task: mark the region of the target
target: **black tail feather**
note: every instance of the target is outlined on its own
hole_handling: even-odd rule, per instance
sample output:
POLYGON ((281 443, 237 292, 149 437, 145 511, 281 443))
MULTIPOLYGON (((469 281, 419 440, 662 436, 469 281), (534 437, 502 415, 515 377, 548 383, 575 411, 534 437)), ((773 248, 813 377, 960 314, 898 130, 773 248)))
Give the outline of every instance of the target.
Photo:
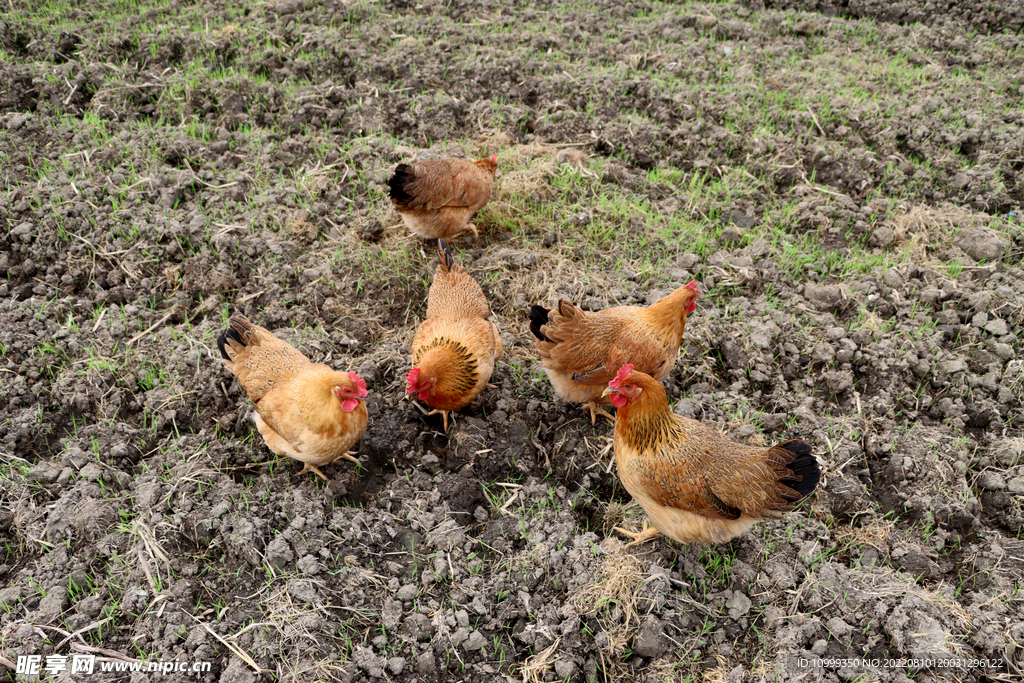
POLYGON ((541 332, 541 327, 549 322, 548 309, 538 305, 533 305, 529 311, 530 329, 533 335, 540 341, 551 341, 541 332))
POLYGON ((407 192, 407 186, 414 178, 412 171, 412 167, 403 163, 397 166, 393 175, 388 181, 389 189, 389 196, 398 206, 405 205, 414 198, 407 192))
POLYGON ((792 440, 780 444, 776 446, 792 453, 794 457, 788 467, 794 475, 782 478, 780 482, 799 493, 801 498, 805 497, 814 491, 820 482, 821 474, 820 467, 809 445, 799 440, 792 440))
POLYGON ((232 328, 230 327, 217 338, 217 344, 223 359, 230 362, 232 360, 228 353, 226 348, 228 339, 244 346, 246 345, 238 333, 232 328))
POLYGON ((446 271, 450 271, 455 264, 454 259, 444 239, 438 239, 438 251, 440 264, 446 271))

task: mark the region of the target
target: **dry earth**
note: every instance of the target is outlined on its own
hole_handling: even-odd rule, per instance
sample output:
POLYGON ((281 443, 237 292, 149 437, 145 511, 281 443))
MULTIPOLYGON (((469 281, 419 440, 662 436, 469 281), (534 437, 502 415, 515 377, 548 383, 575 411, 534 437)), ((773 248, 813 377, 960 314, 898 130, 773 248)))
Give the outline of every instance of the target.
MULTIPOLYGON (((202 681, 341 680, 790 681, 1019 680, 1024 666, 1024 421, 1022 168, 1024 164, 1024 4, 1015 0, 707 3, 300 0, 163 0, 93 3, 8 1, 0 18, 0 351, 0 667, 21 655, 79 654, 212 662, 202 681), (705 291, 667 387, 676 409, 753 444, 798 437, 814 444, 826 475, 818 493, 798 510, 721 547, 686 547, 662 540, 626 550, 610 527, 642 521, 613 474, 608 423, 591 426, 584 410, 558 402, 535 364, 524 312, 566 296, 590 308, 651 301, 695 276, 705 291), (384 181, 396 162, 430 156, 499 154, 502 173, 493 201, 476 218, 482 237, 456 241, 455 255, 485 286, 507 347, 493 383, 446 434, 402 397, 411 334, 424 309, 434 250, 410 236, 386 200, 384 181), (371 424, 358 449, 363 466, 329 465, 329 484, 268 453, 251 424, 251 405, 218 360, 214 340, 234 310, 277 331, 317 360, 360 372, 370 385, 371 424), (878 658, 878 666, 801 666, 801 659, 878 658), (952 670, 923 660, 956 657, 976 661, 952 670)), ((149 674, 107 673, 75 680, 174 680, 149 674)))

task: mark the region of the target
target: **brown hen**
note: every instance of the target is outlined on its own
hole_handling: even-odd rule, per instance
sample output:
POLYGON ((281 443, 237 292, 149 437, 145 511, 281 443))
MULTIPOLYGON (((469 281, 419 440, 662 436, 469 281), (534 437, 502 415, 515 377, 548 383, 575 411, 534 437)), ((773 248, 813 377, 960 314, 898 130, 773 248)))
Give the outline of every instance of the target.
POLYGON ((718 432, 694 420, 673 414, 661 383, 627 365, 621 368, 606 390, 618 410, 614 430, 614 451, 619 476, 627 491, 642 505, 652 525, 639 533, 617 530, 634 538, 633 545, 663 534, 680 542, 723 543, 744 532, 761 518, 779 518, 817 488, 821 472, 809 445, 796 439, 770 447, 745 446, 725 440, 718 432))
POLYGON ((363 435, 367 427, 368 415, 364 402, 368 395, 365 381, 355 372, 338 372, 323 364, 315 364, 290 344, 273 336, 269 331, 252 323, 244 315, 230 317, 229 328, 216 340, 225 365, 235 376, 255 406, 254 421, 267 446, 275 453, 302 461, 305 465, 300 474, 311 471, 323 478, 328 479, 318 468, 342 458, 358 463, 349 450, 363 435))
POLYGON ((496 360, 502 356, 503 346, 496 325, 488 320, 490 313, 487 301, 479 284, 455 262, 443 238, 438 241, 439 264, 429 291, 426 317, 417 330, 411 349, 413 366, 407 377, 407 393, 414 394, 433 409, 429 414, 441 413, 446 432, 448 427, 448 413, 468 405, 488 383, 496 360))
POLYGON ((593 424, 598 414, 614 419, 597 404, 610 402, 601 395, 619 367, 628 363, 659 380, 666 378, 674 365, 682 340, 688 315, 695 309, 699 292, 697 282, 692 281, 647 307, 621 306, 594 312, 585 312, 566 300, 560 300, 556 310, 534 305, 529 314, 531 331, 536 338, 536 348, 541 358, 541 363, 552 383, 556 394, 569 402, 588 403, 593 424))
POLYGON ((421 237, 431 239, 456 237, 467 230, 478 236, 477 228, 469 222, 473 215, 489 201, 497 168, 497 155, 475 161, 453 159, 427 160, 412 164, 399 164, 388 183, 390 199, 410 230, 421 237))

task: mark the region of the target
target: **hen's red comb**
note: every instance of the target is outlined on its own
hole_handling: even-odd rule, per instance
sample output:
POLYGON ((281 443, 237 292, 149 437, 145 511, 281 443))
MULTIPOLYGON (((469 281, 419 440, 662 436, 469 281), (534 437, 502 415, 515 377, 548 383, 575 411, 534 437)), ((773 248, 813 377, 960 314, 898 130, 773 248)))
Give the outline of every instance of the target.
POLYGON ((609 386, 619 388, 629 375, 630 375, 634 368, 633 364, 627 364, 620 368, 615 378, 609 382, 609 386))
POLYGON ((700 292, 699 291, 697 280, 693 280, 684 287, 694 292, 695 295, 686 309, 686 314, 692 313, 696 308, 696 303, 700 292))
POLYGON ((349 371, 349 376, 356 388, 358 396, 362 398, 368 396, 368 392, 366 382, 354 371, 349 371))
POLYGON ((418 376, 420 373, 420 368, 414 367, 409 372, 407 376, 407 393, 415 393, 418 382, 418 376))
POLYGON ((496 164, 498 159, 497 154, 493 154, 491 158, 491 161, 496 164))

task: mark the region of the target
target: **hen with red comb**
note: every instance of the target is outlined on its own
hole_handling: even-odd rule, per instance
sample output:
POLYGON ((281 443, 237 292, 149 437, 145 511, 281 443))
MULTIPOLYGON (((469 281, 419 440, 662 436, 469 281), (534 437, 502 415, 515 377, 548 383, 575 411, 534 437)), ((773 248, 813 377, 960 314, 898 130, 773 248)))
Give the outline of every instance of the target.
POLYGON ((619 368, 627 364, 660 380, 669 374, 678 355, 688 315, 695 310, 699 291, 697 281, 691 281, 647 307, 621 306, 594 312, 586 312, 563 299, 556 308, 548 309, 538 305, 532 307, 529 314, 531 331, 536 338, 536 347, 541 359, 541 364, 551 381, 555 391, 564 400, 588 404, 593 423, 598 413, 614 419, 598 405, 612 401, 601 395, 619 368))
POLYGON ((490 313, 486 298, 479 284, 456 263, 444 240, 438 240, 439 264, 429 291, 426 317, 417 330, 411 349, 414 368, 407 374, 407 393, 412 394, 432 408, 428 415, 440 413, 447 432, 449 412, 459 410, 472 402, 489 382, 496 360, 502 356, 503 346, 496 326, 489 319, 490 313))
POLYGON ((224 364, 236 377, 255 407, 254 420, 268 447, 275 453, 302 461, 306 465, 300 473, 313 472, 327 480, 319 468, 342 458, 358 463, 350 450, 363 435, 368 425, 368 413, 365 403, 368 393, 365 381, 355 371, 339 372, 323 364, 313 363, 294 347, 240 315, 231 316, 228 328, 217 340, 224 364))
POLYGON ((621 368, 604 391, 618 408, 614 432, 614 451, 618 474, 626 490, 642 505, 652 525, 637 533, 616 529, 634 538, 633 545, 663 534, 680 542, 722 543, 744 532, 760 519, 781 517, 814 491, 820 479, 820 468, 808 444, 795 439, 770 447, 752 446, 731 442, 700 422, 673 414, 661 383, 627 365, 621 368))

